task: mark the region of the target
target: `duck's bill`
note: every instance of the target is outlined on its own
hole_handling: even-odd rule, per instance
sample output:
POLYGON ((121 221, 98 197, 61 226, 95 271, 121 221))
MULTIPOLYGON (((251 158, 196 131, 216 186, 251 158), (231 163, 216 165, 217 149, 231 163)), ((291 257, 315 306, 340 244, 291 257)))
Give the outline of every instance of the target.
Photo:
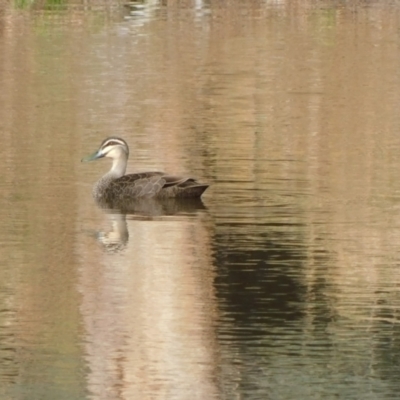
POLYGON ((88 162, 93 161, 100 158, 104 157, 105 156, 97 151, 96 152, 83 158, 82 158, 81 162, 88 162))

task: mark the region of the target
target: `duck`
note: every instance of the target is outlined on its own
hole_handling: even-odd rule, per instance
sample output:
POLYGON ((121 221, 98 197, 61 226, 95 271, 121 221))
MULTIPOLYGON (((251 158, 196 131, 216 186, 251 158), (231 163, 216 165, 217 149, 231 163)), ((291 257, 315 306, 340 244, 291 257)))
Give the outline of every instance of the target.
POLYGON ((127 142, 121 138, 112 136, 103 140, 97 151, 81 160, 83 162, 90 162, 105 157, 112 158, 112 165, 110 170, 102 177, 97 182, 94 186, 92 193, 95 200, 100 201, 126 201, 135 199, 152 198, 162 199, 165 198, 199 198, 210 185, 199 183, 195 178, 177 176, 155 171, 134 173, 125 175, 129 156, 129 148, 127 142))

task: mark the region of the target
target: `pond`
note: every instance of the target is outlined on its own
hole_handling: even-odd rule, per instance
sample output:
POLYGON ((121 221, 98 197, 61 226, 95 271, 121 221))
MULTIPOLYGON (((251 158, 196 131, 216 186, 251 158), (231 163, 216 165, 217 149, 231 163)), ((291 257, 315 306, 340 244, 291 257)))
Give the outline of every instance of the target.
POLYGON ((0 393, 2 399, 200 399, 399 399, 400 386, 400 197, 400 6, 394 2, 332 1, 153 1, 143 2, 20 2, 0 4, 0 121, 2 172, 0 179, 0 393), (111 166, 109 158, 88 164, 79 162, 109 136, 123 137, 130 146, 129 172, 149 170, 194 177, 210 185, 199 201, 143 202, 125 211, 98 208, 92 197, 92 186, 111 166))

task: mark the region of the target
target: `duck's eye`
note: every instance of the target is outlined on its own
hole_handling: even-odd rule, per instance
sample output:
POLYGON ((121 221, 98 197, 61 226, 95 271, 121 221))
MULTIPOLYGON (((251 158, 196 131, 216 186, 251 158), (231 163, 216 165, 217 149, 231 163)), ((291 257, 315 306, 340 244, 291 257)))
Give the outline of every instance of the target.
POLYGON ((105 146, 105 147, 112 146, 121 145, 121 143, 114 141, 109 141, 111 142, 107 142, 105 146))

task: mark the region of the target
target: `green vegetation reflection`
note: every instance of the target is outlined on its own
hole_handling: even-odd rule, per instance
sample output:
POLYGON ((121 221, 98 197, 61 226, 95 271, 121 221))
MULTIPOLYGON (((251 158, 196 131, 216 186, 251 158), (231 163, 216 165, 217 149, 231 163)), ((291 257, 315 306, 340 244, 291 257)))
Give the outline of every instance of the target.
POLYGON ((66 0, 14 0, 14 7, 18 9, 33 9, 50 10, 64 8, 68 5, 66 0))

